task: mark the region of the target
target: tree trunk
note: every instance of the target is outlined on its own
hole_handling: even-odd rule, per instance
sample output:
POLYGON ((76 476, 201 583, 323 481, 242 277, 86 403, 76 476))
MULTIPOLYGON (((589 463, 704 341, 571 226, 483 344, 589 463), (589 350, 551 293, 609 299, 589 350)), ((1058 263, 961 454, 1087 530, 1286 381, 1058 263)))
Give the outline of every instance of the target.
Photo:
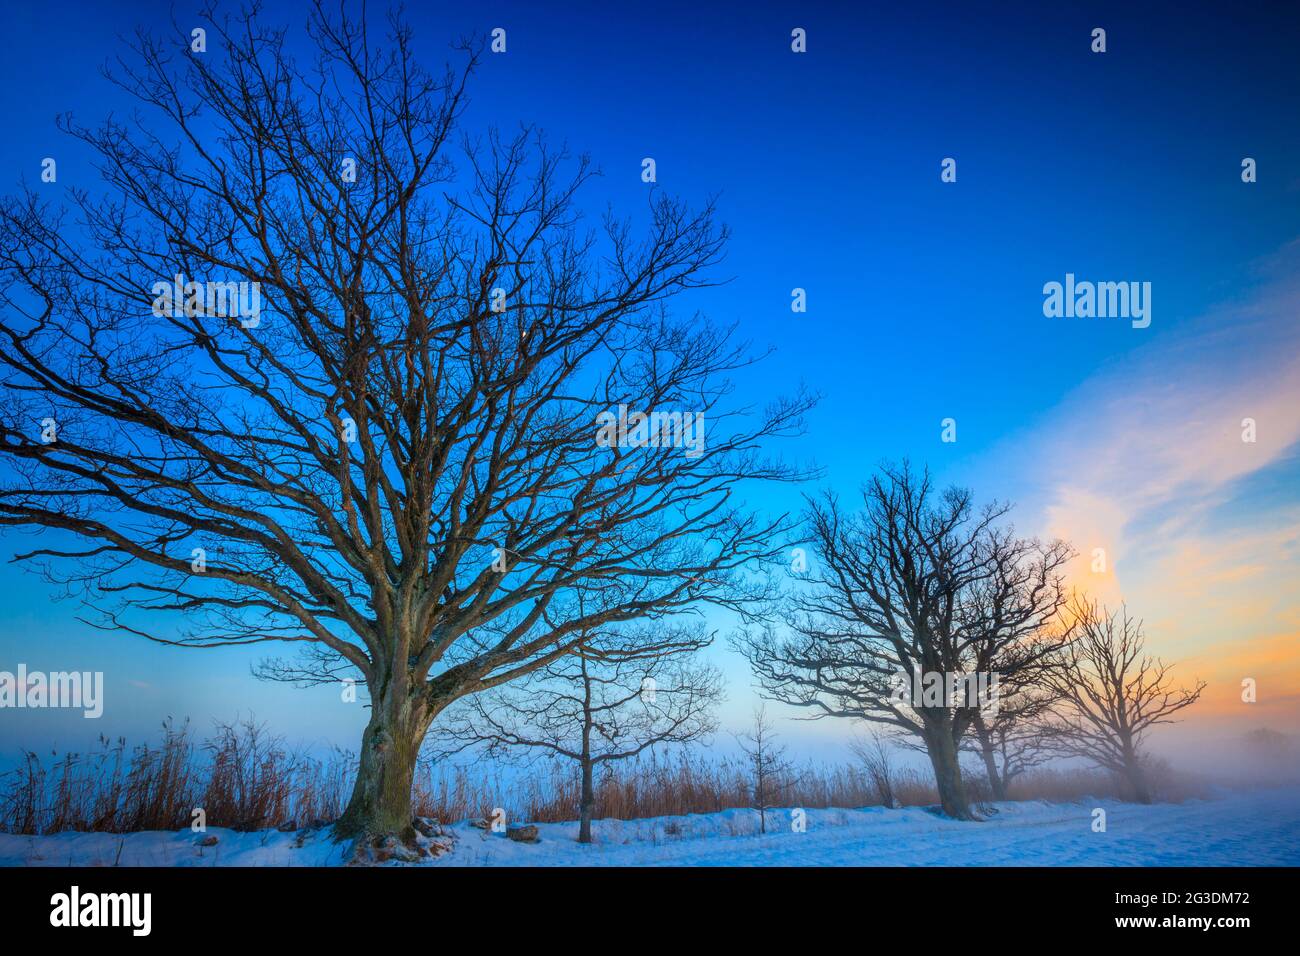
POLYGON ((949 817, 960 820, 973 820, 963 783, 956 744, 953 738, 949 720, 926 720, 925 742, 931 760, 942 810, 949 817))
POLYGON ((978 716, 974 720, 974 725, 977 737, 989 782, 992 800, 1001 801, 1006 799, 1006 782, 998 770, 996 758, 996 748, 992 735, 978 716))
POLYGON ((1006 792, 1004 782, 998 771, 995 756, 995 751, 991 745, 985 746, 981 741, 981 750, 990 786, 991 798, 996 801, 1002 801, 1006 799, 1006 792))
POLYGON ((593 762, 591 758, 591 733, 594 721, 592 707, 592 678, 588 671, 586 657, 580 655, 580 666, 583 684, 583 716, 580 765, 582 774, 580 804, 580 826, 578 842, 582 844, 592 843, 591 828, 591 820, 594 807, 593 762))
POLYGON ((403 695, 390 694, 372 698, 371 716, 364 733, 356 782, 347 809, 334 826, 335 839, 381 839, 392 834, 405 843, 413 843, 416 835, 413 825, 412 788, 416 762, 427 724, 419 718, 419 705, 403 695))
POLYGON ((1124 774, 1131 790, 1132 797, 1138 804, 1149 804, 1153 802, 1146 776, 1138 761, 1134 759, 1126 763, 1124 774))
POLYGON ((581 766, 582 774, 581 786, 579 843, 588 844, 592 843, 591 825, 595 801, 593 781, 593 765, 591 759, 584 759, 581 766))
POLYGON ((1120 732, 1122 776, 1130 789, 1130 796, 1136 803, 1149 804, 1153 802, 1139 752, 1133 740, 1131 731, 1126 726, 1120 732))

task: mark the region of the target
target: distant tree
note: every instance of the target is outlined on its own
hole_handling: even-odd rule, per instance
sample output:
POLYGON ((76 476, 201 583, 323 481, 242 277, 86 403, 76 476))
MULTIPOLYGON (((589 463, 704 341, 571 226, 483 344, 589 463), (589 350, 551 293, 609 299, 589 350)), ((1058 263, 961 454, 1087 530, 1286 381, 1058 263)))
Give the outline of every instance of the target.
POLYGON ((1118 775, 1126 784, 1131 798, 1147 804, 1153 799, 1145 768, 1148 758, 1142 747, 1151 727, 1172 722, 1175 714, 1198 700, 1207 684, 1199 680, 1190 688, 1176 686, 1170 673, 1170 666, 1144 654, 1143 623, 1130 617, 1124 605, 1116 614, 1078 597, 1070 607, 1078 626, 1077 635, 1048 674, 1058 702, 1050 740, 1059 755, 1084 758, 1118 775))
POLYGON ((783 626, 748 627, 736 639, 737 648, 749 659, 766 696, 800 708, 897 727, 916 737, 929 755, 943 811, 956 819, 972 819, 959 761, 961 742, 986 701, 947 694, 945 682, 987 679, 1026 684, 1069 637, 1057 619, 1066 600, 1061 571, 1072 553, 1066 544, 1018 538, 1000 523, 1010 508, 994 504, 976 511, 968 490, 935 491, 927 473, 917 475, 906 465, 884 468, 862 488, 863 510, 849 514, 832 494, 809 502, 806 525, 818 562, 806 585, 788 599, 783 626), (936 697, 898 692, 899 680, 912 684, 917 677, 943 680, 946 689, 936 697))
POLYGON ((1048 722, 1054 695, 1034 688, 1009 695, 1004 694, 995 713, 987 716, 980 710, 973 715, 970 730, 962 743, 963 749, 978 754, 983 762, 993 800, 1006 800, 1012 782, 1027 771, 1050 761, 1054 757, 1048 722))
POLYGON ((1248 749, 1262 756, 1273 758, 1281 758, 1293 755, 1297 748, 1296 738, 1269 728, 1260 727, 1250 731, 1242 735, 1241 741, 1248 749))
POLYGON ((760 831, 765 834, 767 813, 783 803, 795 781, 795 774, 785 746, 777 743, 779 736, 774 731, 765 706, 761 705, 753 712, 753 722, 749 730, 737 738, 745 756, 750 778, 751 808, 760 813, 760 831))
POLYGON ((315 4, 307 19, 313 55, 291 55, 292 40, 253 6, 235 17, 203 17, 210 52, 192 56, 185 28, 160 38, 141 32, 109 75, 139 107, 137 115, 87 128, 65 117, 62 128, 94 157, 103 181, 94 188, 28 190, 0 206, 0 526, 42 534, 20 555, 87 602, 98 626, 176 646, 206 647, 271 642, 308 653, 267 663, 262 676, 306 684, 357 678, 370 697, 354 790, 335 832, 338 837, 413 840, 411 789, 417 753, 431 725, 449 704, 559 662, 593 627, 683 612, 703 601, 742 611, 764 592, 751 562, 774 555, 787 526, 737 504, 741 483, 801 477, 763 451, 770 437, 797 433, 806 395, 755 409, 732 403, 729 375, 754 360, 723 328, 669 312, 678 294, 707 285, 727 240, 710 201, 697 208, 652 190, 641 226, 608 213, 595 228, 584 227, 581 194, 597 171, 551 146, 537 130, 467 136, 462 124, 479 47, 462 46, 459 67, 427 71, 408 27, 393 15, 386 31, 371 30, 364 12, 315 4), (611 436, 608 422, 626 412, 627 428, 611 436), (660 429, 638 417, 661 412, 660 429))
POLYGON ((644 631, 641 641, 602 642, 597 638, 585 642, 571 653, 515 685, 469 698, 435 732, 435 747, 443 756, 480 746, 487 752, 512 757, 523 751, 574 762, 580 778, 579 843, 592 843, 591 827, 595 804, 594 773, 598 767, 633 758, 655 747, 693 742, 716 730, 715 708, 723 696, 720 673, 714 667, 698 662, 696 653, 710 642, 708 637, 685 628, 644 631))
POLYGON ((1005 800, 1012 781, 1026 771, 1052 759, 1045 741, 1047 716, 1058 695, 1047 678, 1074 635, 1074 624, 1065 610, 1068 599, 1058 571, 1073 552, 1061 541, 1039 551, 1045 564, 1017 559, 1012 537, 995 530, 993 543, 986 554, 988 576, 962 604, 962 627, 971 640, 978 664, 997 678, 988 706, 974 709, 959 748, 977 754, 982 761, 993 800, 1005 800), (1047 576, 1040 572, 1050 565, 1047 576))

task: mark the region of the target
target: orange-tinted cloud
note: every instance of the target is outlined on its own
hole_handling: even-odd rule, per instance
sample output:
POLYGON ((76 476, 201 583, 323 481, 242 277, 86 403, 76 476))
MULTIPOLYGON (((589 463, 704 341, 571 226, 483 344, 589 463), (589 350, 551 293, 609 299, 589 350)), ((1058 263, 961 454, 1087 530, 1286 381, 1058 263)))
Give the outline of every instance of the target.
POLYGON ((1273 264, 1280 277, 1262 287, 1254 301, 1209 315, 1189 332, 1161 336, 1156 325, 1150 341, 1129 357, 1086 381, 1008 454, 1041 463, 1021 498, 1020 522, 1034 524, 1041 534, 1067 538, 1080 553, 1069 569, 1072 583, 1111 606, 1125 600, 1132 612, 1145 620, 1149 652, 1179 664, 1176 673, 1188 681, 1198 676, 1211 682, 1203 701, 1186 712, 1188 721, 1234 721, 1300 731, 1300 618, 1296 582, 1300 580, 1300 484, 1281 494, 1266 476, 1294 471, 1300 439, 1300 281, 1300 244, 1295 244, 1273 264), (1261 700, 1250 706, 1240 702, 1242 677, 1257 679, 1261 700))

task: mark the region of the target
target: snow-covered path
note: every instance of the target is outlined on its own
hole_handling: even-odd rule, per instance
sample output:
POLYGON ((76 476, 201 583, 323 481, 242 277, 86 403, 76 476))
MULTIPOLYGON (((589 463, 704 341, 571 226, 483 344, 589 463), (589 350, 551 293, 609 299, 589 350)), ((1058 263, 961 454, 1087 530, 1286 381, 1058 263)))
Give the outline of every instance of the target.
MULTIPOLYGON (((669 866, 1179 865, 1190 866, 1300 865, 1300 791, 1272 790, 1148 807, 1105 801, 1053 804, 1039 802, 999 804, 995 815, 982 823, 957 823, 921 809, 807 810, 805 832, 793 832, 790 810, 770 812, 767 835, 759 834, 757 814, 747 810, 633 821, 597 821, 594 846, 576 844, 576 824, 540 824, 540 843, 520 844, 462 823, 455 826, 456 850, 430 865, 669 866), (1093 807, 1107 810, 1106 832, 1093 832, 1093 807)), ((47 837, 0 836, 0 865, 197 866, 228 865, 315 866, 342 863, 344 851, 319 833, 240 833, 212 827, 217 844, 199 849, 191 832, 154 832, 125 835, 65 833, 47 837)))
POLYGON ((640 821, 602 821, 596 828, 597 845, 585 848, 573 842, 577 827, 569 824, 541 825, 542 845, 517 845, 464 828, 455 853, 439 864, 658 865, 784 866, 1067 865, 1300 865, 1300 793, 1274 792, 1147 807, 1104 801, 1074 804, 1000 803, 996 816, 977 824, 954 822, 920 809, 807 810, 807 830, 800 834, 791 831, 789 810, 770 817, 768 835, 743 835, 757 829, 756 815, 746 811, 640 821), (1098 805, 1107 811, 1107 832, 1092 832, 1092 809, 1098 805), (682 828, 680 834, 665 833, 675 822, 682 828))

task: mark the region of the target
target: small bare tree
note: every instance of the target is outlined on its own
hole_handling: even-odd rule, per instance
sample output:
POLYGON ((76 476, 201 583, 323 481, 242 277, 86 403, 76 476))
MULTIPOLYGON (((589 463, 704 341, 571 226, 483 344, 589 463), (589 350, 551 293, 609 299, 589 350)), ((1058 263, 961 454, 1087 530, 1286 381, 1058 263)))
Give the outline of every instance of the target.
POLYGON ((1153 798, 1145 770, 1144 737, 1156 725, 1173 722, 1173 715, 1197 701, 1207 684, 1198 680, 1191 689, 1174 685, 1169 666, 1145 654, 1142 622, 1130 617, 1125 606, 1116 614, 1078 597, 1070 608, 1078 624, 1077 637, 1065 650, 1057 666, 1048 673, 1059 702, 1051 739, 1057 754, 1084 758, 1120 776, 1136 801, 1149 804, 1153 798))
POLYGON ((1047 720, 1055 696, 1035 686, 1012 695, 1004 695, 995 713, 988 715, 980 710, 973 716, 970 730, 963 742, 963 749, 978 754, 983 761, 993 800, 1006 800, 1013 780, 1030 769, 1048 762, 1054 756, 1047 720))
POLYGON ((774 731, 765 706, 761 705, 753 711, 753 722, 749 730, 737 738, 746 759, 750 774, 751 808, 760 813, 760 831, 765 834, 767 812, 778 807, 794 783, 794 773, 785 746, 777 743, 778 735, 774 731))
MULTIPOLYGON (((1074 624, 1064 611, 1068 600, 1059 575, 1044 578, 1032 562, 1005 562, 1014 552, 1011 536, 999 530, 992 534, 992 544, 986 554, 990 572, 985 582, 975 587, 962 608, 962 625, 972 642, 974 658, 997 678, 988 705, 971 711, 969 728, 959 747, 981 757, 993 800, 1005 800, 1011 780, 1051 758, 1045 743, 1045 720, 1056 697, 1047 676, 1074 635, 1074 624)), ((1059 541, 1043 552, 1057 570, 1073 552, 1059 541)))
POLYGON ((487 752, 510 756, 539 754, 575 762, 580 778, 579 843, 592 843, 591 827, 595 806, 594 772, 599 766, 634 758, 653 747, 694 742, 716 730, 715 708, 723 696, 720 672, 695 659, 710 638, 696 631, 662 628, 643 633, 642 640, 585 641, 575 652, 541 670, 520 685, 471 697, 435 733, 436 748, 443 756, 480 746, 487 752))
POLYGON ((861 763, 877 792, 883 806, 892 809, 898 806, 893 787, 894 772, 892 755, 884 735, 875 730, 868 738, 858 737, 853 739, 850 745, 851 750, 861 763))

